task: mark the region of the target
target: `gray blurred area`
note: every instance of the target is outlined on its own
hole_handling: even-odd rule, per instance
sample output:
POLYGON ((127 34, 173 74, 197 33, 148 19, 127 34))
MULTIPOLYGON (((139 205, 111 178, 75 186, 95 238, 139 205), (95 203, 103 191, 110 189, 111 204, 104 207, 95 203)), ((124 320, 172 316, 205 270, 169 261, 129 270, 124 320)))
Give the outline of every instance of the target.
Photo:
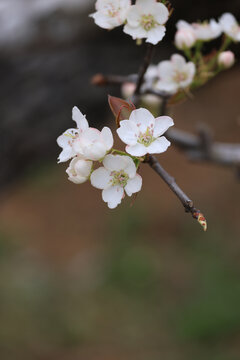
MULTIPOLYGON (((90 85, 90 78, 97 72, 124 74, 136 72, 144 53, 144 46, 136 47, 130 37, 122 34, 122 29, 116 29, 111 32, 98 28, 88 14, 94 11, 94 2, 89 0, 0 0, 0 94, 1 98, 0 107, 0 131, 1 135, 0 154, 1 169, 0 176, 0 187, 4 187, 23 174, 26 168, 37 161, 54 161, 57 155, 56 138, 63 130, 71 126, 71 108, 75 105, 79 106, 83 112, 87 114, 91 124, 98 124, 106 122, 108 110, 106 93, 118 94, 118 89, 97 89, 90 85)), ((172 49, 172 43, 176 20, 183 18, 190 21, 208 18, 212 16, 218 17, 223 11, 230 11, 239 16, 239 0, 225 1, 208 1, 194 2, 186 0, 172 1, 175 11, 168 25, 168 34, 157 50, 155 60, 168 57, 172 49)))

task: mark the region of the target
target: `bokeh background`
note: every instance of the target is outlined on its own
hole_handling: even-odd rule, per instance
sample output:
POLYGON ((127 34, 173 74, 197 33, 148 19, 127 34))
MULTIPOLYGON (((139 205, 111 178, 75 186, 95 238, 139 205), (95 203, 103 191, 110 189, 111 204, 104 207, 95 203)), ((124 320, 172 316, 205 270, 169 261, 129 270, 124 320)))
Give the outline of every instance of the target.
MULTIPOLYGON (((86 114, 90 123, 99 128, 107 124, 114 128, 113 118, 107 104, 107 94, 119 95, 119 88, 94 88, 89 81, 95 73, 127 74, 136 72, 144 54, 144 46, 138 47, 120 28, 110 32, 97 28, 88 16, 94 9, 94 2, 89 0, 0 0, 0 203, 0 358, 4 360, 190 360, 240 360, 240 265, 239 184, 235 173, 229 169, 190 162, 172 146, 160 159, 165 168, 172 174, 207 217, 210 229, 205 234, 192 218, 183 212, 182 206, 161 180, 147 168, 141 170, 144 181, 143 189, 132 206, 129 198, 117 209, 111 212, 102 201, 100 192, 87 184, 77 186, 69 182, 65 173, 66 164, 56 165, 56 159, 60 150, 56 144, 56 137, 72 125, 71 110, 75 104, 86 114)), ((217 78, 195 93, 192 99, 169 110, 177 127, 195 132, 200 123, 204 123, 212 128, 216 140, 229 142, 240 142, 240 110, 239 106, 240 80, 240 68, 237 63, 232 69, 221 74, 217 78)), ((168 24, 168 34, 157 48, 153 62, 167 59, 174 50, 173 39, 176 20, 183 18, 189 21, 201 20, 212 17, 218 18, 224 11, 231 11, 240 20, 240 0, 206 0, 199 2, 184 0, 173 0, 174 14, 168 24)), ((233 50, 239 55, 239 46, 233 46, 233 50)))

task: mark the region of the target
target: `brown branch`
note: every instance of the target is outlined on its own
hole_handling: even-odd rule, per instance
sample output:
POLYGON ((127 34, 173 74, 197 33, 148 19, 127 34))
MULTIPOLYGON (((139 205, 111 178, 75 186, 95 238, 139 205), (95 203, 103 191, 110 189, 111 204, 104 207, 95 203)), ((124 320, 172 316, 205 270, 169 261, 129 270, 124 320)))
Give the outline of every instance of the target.
POLYGON ((203 227, 206 232, 207 226, 206 220, 203 215, 199 210, 195 208, 193 202, 184 192, 177 184, 175 180, 160 164, 155 156, 151 155, 150 155, 146 158, 145 162, 149 164, 152 169, 159 175, 168 186, 178 198, 184 207, 186 212, 191 213, 194 219, 197 219, 199 223, 203 226, 203 227))
POLYGON ((134 96, 139 96, 140 94, 141 87, 143 83, 145 74, 151 62, 153 56, 154 46, 151 44, 147 44, 147 49, 146 54, 144 58, 143 62, 139 70, 137 83, 135 92, 134 96))

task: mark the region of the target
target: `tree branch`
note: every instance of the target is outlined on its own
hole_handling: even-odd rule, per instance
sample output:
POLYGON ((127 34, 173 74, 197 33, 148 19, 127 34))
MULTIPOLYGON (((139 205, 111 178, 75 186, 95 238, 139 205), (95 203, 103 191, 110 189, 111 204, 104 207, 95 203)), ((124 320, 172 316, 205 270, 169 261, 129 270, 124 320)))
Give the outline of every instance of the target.
POLYGON ((194 219, 197 219, 199 223, 203 226, 204 231, 208 230, 207 229, 207 223, 205 218, 198 208, 197 210, 194 206, 193 202, 184 192, 177 184, 175 180, 160 164, 155 156, 151 155, 150 155, 146 158, 145 162, 149 164, 149 165, 162 179, 179 199, 184 207, 186 212, 191 213, 194 219))
POLYGON ((145 57, 141 66, 139 70, 137 83, 136 85, 136 89, 134 94, 135 96, 139 96, 140 94, 141 87, 143 83, 145 74, 151 62, 153 56, 154 46, 151 44, 147 44, 147 49, 145 57))
POLYGON ((190 160, 197 161, 203 161, 218 164, 223 166, 240 167, 240 144, 232 144, 228 143, 212 142, 210 138, 206 144, 207 129, 204 134, 194 135, 184 131, 177 129, 171 129, 167 131, 166 136, 172 143, 186 154, 190 160))

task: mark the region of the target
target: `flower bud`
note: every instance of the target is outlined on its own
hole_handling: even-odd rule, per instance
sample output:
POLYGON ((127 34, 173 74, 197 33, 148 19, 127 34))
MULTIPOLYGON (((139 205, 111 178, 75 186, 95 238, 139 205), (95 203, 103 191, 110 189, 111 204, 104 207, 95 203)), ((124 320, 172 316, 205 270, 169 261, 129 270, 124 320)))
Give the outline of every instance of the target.
POLYGON ((127 82, 122 85, 121 90, 122 96, 126 99, 130 98, 134 93, 136 88, 136 84, 129 82, 127 82))
POLYGON ((73 158, 67 170, 66 171, 69 177, 67 178, 71 181, 76 184, 80 184, 83 183, 88 180, 88 178, 90 175, 92 167, 92 161, 85 160, 79 157, 74 157, 76 158, 73 158))
POLYGON ((218 57, 218 64, 223 67, 227 69, 228 68, 229 68, 234 65, 235 60, 235 56, 233 52, 231 51, 225 51, 221 53, 220 53, 218 57))
POLYGON ((194 32, 189 29, 185 28, 184 28, 177 30, 175 37, 175 43, 177 47, 177 48, 182 49, 186 48, 190 48, 195 44, 196 40, 196 38, 194 32))

